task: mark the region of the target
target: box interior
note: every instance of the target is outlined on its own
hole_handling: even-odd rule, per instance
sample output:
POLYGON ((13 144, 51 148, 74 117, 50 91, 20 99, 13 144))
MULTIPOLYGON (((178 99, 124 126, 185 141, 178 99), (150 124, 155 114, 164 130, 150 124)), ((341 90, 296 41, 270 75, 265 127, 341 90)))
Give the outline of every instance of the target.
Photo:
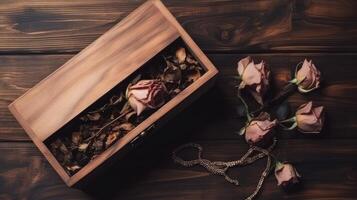
MULTIPOLYGON (((81 124, 80 116, 90 111, 95 110, 99 108, 109 101, 110 98, 123 92, 125 93, 128 84, 140 74, 141 76, 140 80, 147 79, 152 79, 154 75, 158 73, 158 70, 164 70, 159 67, 152 67, 155 66, 165 66, 165 61, 163 58, 164 55, 175 55, 175 51, 180 47, 184 47, 195 59, 199 64, 202 69, 201 75, 200 79, 207 70, 204 66, 192 51, 180 37, 177 39, 166 47, 128 77, 124 80, 118 84, 108 92, 87 108, 75 117, 65 125, 49 137, 44 141, 45 145, 50 149, 50 144, 59 138, 63 141, 71 142, 71 136, 73 132, 78 131, 81 124)), ((145 112, 140 116, 142 119, 138 118, 137 123, 140 123, 154 113, 157 110, 150 110, 145 112)), ((123 137, 118 139, 115 143, 126 137, 131 134, 132 130, 131 132, 126 133, 123 137)), ((80 170, 70 173, 65 170, 70 177, 79 172, 80 170)), ((86 163, 83 167, 93 161, 93 160, 86 163)), ((100 153, 102 154, 105 151, 109 150, 107 149, 100 153)), ((135 126, 138 124, 134 124, 135 126)))

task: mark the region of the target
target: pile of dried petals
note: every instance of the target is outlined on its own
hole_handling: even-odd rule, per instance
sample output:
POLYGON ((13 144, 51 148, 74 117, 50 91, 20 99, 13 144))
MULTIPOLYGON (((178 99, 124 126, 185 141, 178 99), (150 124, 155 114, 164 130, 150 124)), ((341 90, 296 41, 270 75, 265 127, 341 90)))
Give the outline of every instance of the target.
POLYGON ((324 124, 324 110, 323 106, 317 106, 311 101, 300 106, 292 117, 282 120, 274 119, 265 111, 272 108, 276 104, 284 100, 291 91, 297 90, 302 93, 308 93, 320 87, 320 72, 311 61, 305 60, 296 66, 294 77, 279 95, 269 100, 266 99, 266 95, 269 89, 270 83, 270 71, 263 60, 256 65, 250 56, 240 60, 237 67, 239 84, 238 87, 238 96, 244 107, 244 112, 247 120, 244 127, 239 131, 239 135, 243 135, 250 147, 247 153, 238 160, 225 162, 219 161, 210 161, 201 157, 202 149, 200 145, 191 143, 182 146, 176 149, 173 154, 173 158, 175 162, 187 167, 195 165, 200 165, 204 167, 212 173, 224 176, 226 180, 238 186, 238 181, 229 177, 225 172, 230 168, 236 166, 244 166, 252 163, 261 158, 267 157, 267 165, 260 178, 255 191, 245 199, 253 199, 259 192, 265 179, 269 174, 272 167, 275 167, 275 176, 277 180, 277 184, 285 190, 290 190, 296 187, 300 182, 301 176, 291 163, 280 161, 271 153, 277 142, 276 138, 278 129, 289 130, 297 129, 300 133, 317 134, 321 132, 324 124), (177 156, 178 152, 187 147, 197 148, 199 153, 198 159, 186 161, 177 156), (249 112, 249 108, 242 95, 243 90, 247 91, 256 101, 260 105, 259 109, 253 112, 249 112), (253 155, 254 151, 258 153, 253 155), (275 164, 271 163, 273 159, 275 164))
POLYGON ((79 117, 80 121, 79 124, 71 134, 60 135, 56 138, 52 139, 48 145, 50 150, 69 175, 73 175, 100 154, 133 129, 157 109, 164 105, 167 101, 171 99, 196 80, 204 73, 203 69, 195 58, 184 47, 179 47, 168 53, 164 52, 155 56, 163 61, 161 66, 157 65, 152 66, 146 71, 131 80, 127 86, 125 91, 110 97, 105 104, 97 106, 96 109, 82 113, 79 117))

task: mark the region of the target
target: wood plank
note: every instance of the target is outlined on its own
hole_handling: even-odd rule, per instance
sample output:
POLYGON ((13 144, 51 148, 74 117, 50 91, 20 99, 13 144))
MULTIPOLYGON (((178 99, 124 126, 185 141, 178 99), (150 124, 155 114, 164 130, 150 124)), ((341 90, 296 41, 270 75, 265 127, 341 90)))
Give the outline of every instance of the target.
MULTIPOLYGON (((357 68, 356 54, 257 54, 252 56, 257 60, 264 59, 272 69, 274 76, 277 77, 276 82, 277 87, 281 87, 288 79, 289 70, 297 63, 306 57, 312 58, 323 74, 324 82, 322 89, 307 95, 296 94, 290 97, 291 111, 299 105, 311 99, 326 107, 328 116, 328 126, 323 137, 334 138, 356 138, 356 119, 355 114, 357 110, 356 104, 357 100, 357 84, 355 76, 357 68)), ((169 130, 177 128, 183 122, 190 124, 184 132, 190 133, 197 132, 194 136, 198 139, 227 139, 236 138, 237 136, 234 132, 240 129, 244 121, 236 116, 236 108, 240 103, 235 96, 234 88, 235 82, 231 77, 236 74, 236 62, 247 55, 238 54, 216 55, 208 55, 218 68, 220 72, 216 85, 210 92, 198 100, 184 112, 180 114, 173 124, 168 126, 169 130)), ((64 62, 73 55, 33 55, 29 56, 0 56, 0 140, 5 141, 19 140, 20 141, 27 141, 30 140, 20 127, 7 109, 8 104, 22 94, 36 83, 45 77, 64 63, 64 62)), ((282 135, 283 138, 304 138, 306 137, 293 132, 282 135)))
POLYGON ((47 76, 67 61, 73 55, 68 55, 64 56, 54 56, 46 57, 49 59, 35 59, 40 57, 36 56, 25 56, 21 57, 15 56, 9 56, 1 57, 1 63, 3 64, 0 71, 1 80, 0 84, 1 88, 1 96, 0 100, 1 114, 1 134, 7 135, 4 139, 8 139, 13 138, 16 140, 29 140, 28 136, 26 136, 24 131, 15 120, 15 119, 9 111, 7 107, 14 100, 47 76), (32 64, 30 63, 35 60, 39 61, 32 64))
POLYGON ((36 147, 32 144, 16 143, 1 143, 0 145, 0 149, 3 149, 2 157, 0 161, 0 189, 0 198, 5 200, 9 199, 54 199, 58 198, 79 199, 83 199, 88 196, 80 191, 74 190, 70 190, 63 182, 36 147))
POLYGON ((134 72, 155 55, 180 36, 178 31, 160 10, 152 3, 146 3, 136 10, 129 16, 115 26, 47 77, 20 97, 15 100, 9 107, 12 112, 25 129, 32 137, 36 137, 39 141, 43 141, 68 122, 103 95, 134 72))
POLYGON ((153 124, 160 125, 166 116, 173 115, 172 111, 180 104, 182 105, 194 92, 202 90, 205 85, 217 74, 217 70, 160 1, 149 1, 142 5, 87 47, 25 93, 9 105, 10 111, 68 186, 72 186, 108 159, 116 154, 127 144, 153 124), (46 146, 44 141, 114 87, 130 76, 153 57, 163 50, 179 37, 184 45, 188 48, 201 64, 205 71, 204 75, 193 83, 137 126, 117 142, 72 176, 68 176, 59 163, 46 146))
MULTIPOLYGON (((131 154, 130 165, 117 164, 95 183, 87 187, 84 191, 91 191, 88 195, 82 191, 68 188, 60 179, 34 145, 30 143, 0 143, 0 148, 2 155, 0 162, 0 199, 34 199, 39 200, 44 199, 48 200, 61 198, 72 199, 87 199, 94 197, 102 199, 151 199, 244 199, 254 188, 260 172, 263 168, 264 160, 245 168, 236 168, 231 170, 230 174, 240 180, 242 186, 236 187, 226 182, 222 177, 208 174, 202 167, 185 168, 174 164, 170 157, 171 151, 178 144, 166 145, 156 141, 156 145, 162 144, 149 150, 139 149, 137 153, 131 154)), ((276 151, 279 159, 292 161, 303 176, 304 186, 303 190, 288 195, 277 188, 275 178, 271 175, 265 184, 261 195, 261 199, 354 199, 357 185, 356 170, 357 143, 353 140, 290 140, 288 141, 280 141, 276 151)), ((204 157, 213 160, 233 160, 239 158, 247 149, 247 144, 239 140, 225 140, 208 142, 198 141, 204 148, 204 157)), ((193 155, 188 152, 184 152, 184 155, 193 155)))
MULTIPOLYGON (((210 52, 226 52, 230 51, 243 52, 291 52, 322 51, 331 52, 350 51, 355 52, 357 48, 357 2, 353 0, 338 1, 308 0, 297 1, 289 0, 278 1, 274 0, 238 0, 224 1, 216 0, 212 1, 200 0, 188 3, 180 0, 165 0, 164 3, 203 50, 210 52)), ((30 1, 15 0, 15 1, 0 1, 0 53, 10 54, 17 53, 43 53, 78 52, 93 41, 140 5, 144 0, 137 1, 129 0, 124 1, 108 0, 104 1, 96 0, 76 0, 70 1, 62 0, 49 2, 44 0, 30 1)))

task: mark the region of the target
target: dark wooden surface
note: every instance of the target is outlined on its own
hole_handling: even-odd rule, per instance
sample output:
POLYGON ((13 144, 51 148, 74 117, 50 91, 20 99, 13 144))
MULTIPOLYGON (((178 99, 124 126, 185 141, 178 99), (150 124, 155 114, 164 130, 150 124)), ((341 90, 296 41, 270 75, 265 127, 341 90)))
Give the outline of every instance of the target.
POLYGON ((220 71, 216 86, 176 118, 127 158, 111 167, 103 176, 82 190, 67 188, 8 111, 7 105, 57 68, 107 30, 144 1, 116 1, 112 0, 34 1, 6 0, 0 2, 0 186, 0 199, 184 199, 242 199, 254 189, 260 172, 264 165, 263 161, 249 167, 233 169, 231 174, 240 178, 241 186, 236 187, 226 182, 222 177, 211 175, 200 167, 184 168, 173 163, 170 157, 171 151, 180 144, 193 141, 204 145, 204 157, 215 160, 238 159, 248 148, 243 139, 234 134, 244 124, 235 111, 239 103, 235 96, 233 78, 237 61, 249 54, 256 60, 264 59, 272 69, 277 89, 289 79, 290 70, 305 57, 313 59, 322 72, 325 81, 321 89, 309 95, 294 94, 289 99, 291 110, 310 99, 326 107, 328 124, 321 137, 306 137, 294 132, 283 132, 275 152, 280 159, 294 162, 304 178, 303 190, 288 194, 277 188, 275 178, 270 175, 258 199, 356 199, 357 173, 357 2, 353 0, 337 1, 320 0, 300 1, 250 0, 218 1, 198 0, 191 3, 179 0, 168 0, 164 2, 192 37, 207 54, 220 71))

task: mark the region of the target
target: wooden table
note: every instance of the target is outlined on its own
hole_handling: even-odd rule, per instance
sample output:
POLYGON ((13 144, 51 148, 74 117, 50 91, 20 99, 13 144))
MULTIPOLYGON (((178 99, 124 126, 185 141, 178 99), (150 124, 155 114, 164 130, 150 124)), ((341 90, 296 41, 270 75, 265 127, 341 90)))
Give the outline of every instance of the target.
MULTIPOLYGON (((304 0, 299 1, 251 0, 217 1, 197 0, 189 3, 181 0, 168 0, 164 2, 188 32, 219 69, 220 74, 214 87, 155 135, 147 140, 127 157, 117 162, 99 178, 80 190, 68 188, 49 165, 7 109, 7 105, 53 71, 119 21, 144 1, 88 0, 27 1, 15 0, 0 2, 0 187, 0 199, 137 199, 242 199, 253 191, 259 176, 264 167, 264 160, 245 168, 234 168, 230 174, 240 180, 241 186, 237 187, 226 182, 222 177, 209 174, 202 167, 184 168, 173 163, 170 156, 173 149, 181 144, 193 141, 203 145, 205 158, 216 160, 237 160, 248 148, 244 140, 235 133, 245 121, 237 116, 236 107, 240 105, 234 90, 235 82, 232 76, 236 74, 236 62, 248 54, 258 61, 265 60, 271 68, 277 88, 282 87, 289 79, 291 69, 304 58, 310 58, 322 70, 324 81, 322 89, 308 95, 294 94, 288 99, 292 110, 310 99, 326 107, 327 125, 321 137, 308 137, 295 132, 284 132, 279 135, 279 143, 274 152, 280 159, 293 162, 303 176, 303 188, 296 192, 288 194, 277 188, 275 177, 269 176, 258 199, 356 199, 357 175, 357 1, 351 0, 342 1, 304 0)), ((194 157, 193 153, 185 152, 190 157, 194 157)))

